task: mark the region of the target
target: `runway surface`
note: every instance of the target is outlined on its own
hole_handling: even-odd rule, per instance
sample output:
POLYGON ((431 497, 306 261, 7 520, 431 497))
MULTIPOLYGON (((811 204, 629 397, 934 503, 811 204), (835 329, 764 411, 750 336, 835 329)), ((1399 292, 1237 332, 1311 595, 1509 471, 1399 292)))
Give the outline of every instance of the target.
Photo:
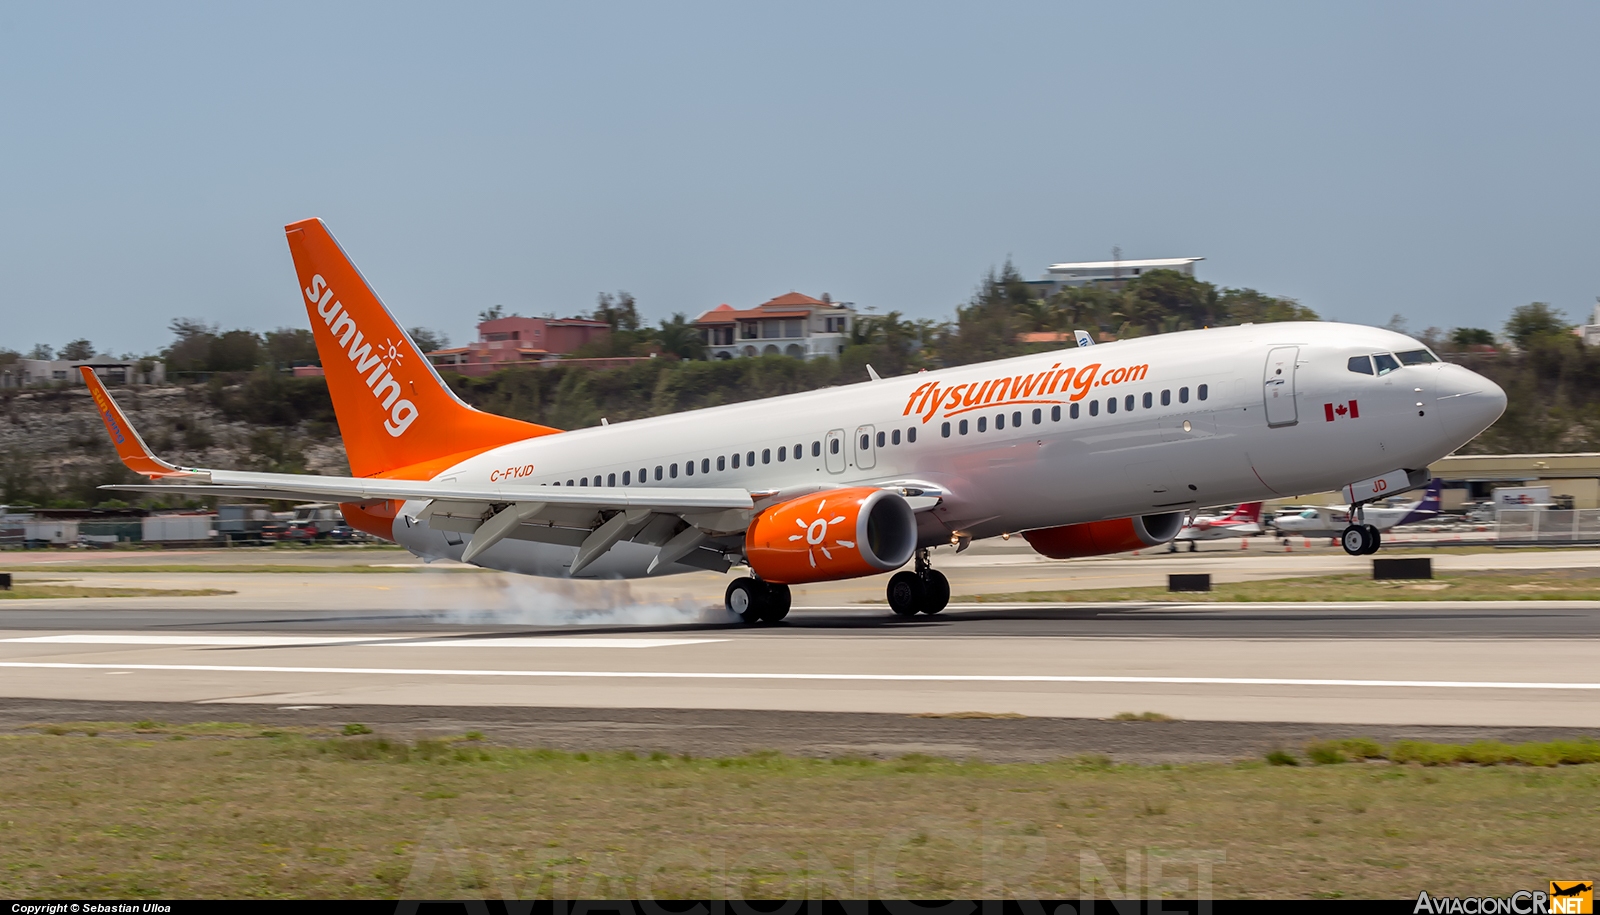
MULTIPOLYGON (((257 706, 367 706, 722 711, 905 715, 975 712, 1066 719, 1151 711, 1193 722, 1291 722, 1345 725, 1600 728, 1600 603, 1516 601, 1498 603, 1047 605, 956 604, 937 617, 901 621, 870 601, 881 581, 853 582, 797 593, 798 607, 782 625, 746 629, 714 605, 727 578, 707 575, 629 583, 544 582, 470 571, 191 572, 80 572, 35 562, 22 566, 30 576, 157 587, 225 587, 238 593, 226 596, 7 601, 0 604, 0 696, 31 700, 117 701, 257 706)), ((1364 568, 1365 562, 1337 555, 1217 555, 1051 563, 1010 548, 941 559, 959 592, 1030 589, 1035 581, 1152 583, 1169 569, 1211 563, 1220 574, 1265 577, 1364 568)), ((1512 568, 1597 567, 1600 552, 1582 551, 1447 556, 1435 562, 1512 568)), ((377 562, 404 563, 403 554, 377 554, 377 562)))

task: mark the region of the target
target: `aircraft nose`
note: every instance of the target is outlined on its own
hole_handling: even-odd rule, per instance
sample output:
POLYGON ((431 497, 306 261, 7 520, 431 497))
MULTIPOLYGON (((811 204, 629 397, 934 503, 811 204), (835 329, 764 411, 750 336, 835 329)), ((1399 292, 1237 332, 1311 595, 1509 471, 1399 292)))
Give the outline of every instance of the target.
POLYGON ((1504 413, 1507 403, 1507 396, 1501 387, 1486 377, 1458 365, 1444 363, 1439 365, 1436 407, 1441 423, 1451 439, 1459 445, 1469 441, 1493 424, 1504 413))

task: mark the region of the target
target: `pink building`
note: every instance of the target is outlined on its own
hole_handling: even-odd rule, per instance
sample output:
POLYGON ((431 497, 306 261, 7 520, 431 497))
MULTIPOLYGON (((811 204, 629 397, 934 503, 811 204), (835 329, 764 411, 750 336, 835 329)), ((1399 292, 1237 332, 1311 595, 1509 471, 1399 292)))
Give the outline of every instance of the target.
POLYGON ((479 339, 467 346, 442 349, 427 354, 430 362, 466 375, 485 375, 513 364, 537 364, 559 359, 586 344, 607 339, 611 330, 605 322, 581 318, 555 319, 511 316, 478 323, 479 339))

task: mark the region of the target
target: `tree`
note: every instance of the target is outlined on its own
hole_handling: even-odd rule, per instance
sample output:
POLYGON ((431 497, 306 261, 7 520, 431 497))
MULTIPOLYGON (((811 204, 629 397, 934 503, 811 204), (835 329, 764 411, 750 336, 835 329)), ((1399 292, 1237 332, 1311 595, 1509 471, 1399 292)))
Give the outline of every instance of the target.
POLYGON ((1217 297, 1217 325, 1234 325, 1248 323, 1268 323, 1290 321, 1317 321, 1321 318, 1311 309, 1301 305, 1293 299, 1268 295, 1249 288, 1224 288, 1217 297))
POLYGON ((303 328, 282 327, 265 335, 265 345, 266 359, 275 367, 279 368, 318 363, 319 359, 314 337, 311 331, 303 328))
POLYGON ((21 358, 21 354, 17 351, 7 348, 0 348, 0 365, 10 365, 15 363, 21 358))
POLYGON ((672 353, 683 359, 702 359, 705 354, 705 344, 698 328, 693 325, 684 313, 674 313, 670 320, 664 319, 660 322, 660 329, 654 333, 655 341, 664 353, 672 353))
POLYGON ((448 335, 441 331, 437 331, 419 326, 410 328, 408 332, 413 342, 424 354, 446 348, 451 344, 448 335))
POLYGON ((256 367, 261 361, 263 349, 261 339, 256 333, 246 330, 231 330, 221 334, 211 341, 208 357, 208 370, 221 372, 247 371, 256 367))
POLYGON ((35 344, 29 353, 27 358, 35 360, 52 361, 54 358, 54 351, 52 347, 47 344, 35 344))
POLYGON ((1505 335, 1522 348, 1526 348, 1537 339, 1568 334, 1570 329, 1563 312, 1541 301, 1514 308, 1505 325, 1505 335))
POLYGON ((67 343, 61 351, 60 359, 70 361, 86 361, 94 358, 95 352, 93 344, 87 339, 80 338, 67 343))
POLYGON ((1495 336, 1487 329, 1462 327, 1453 329, 1449 335, 1449 341, 1456 346, 1464 347, 1493 345, 1495 336))
POLYGON ((481 323, 506 317, 503 306, 499 305, 495 305, 490 308, 479 312, 477 320, 481 323))
POLYGON ((639 330, 641 326, 641 319, 636 306, 636 299, 627 291, 619 291, 615 297, 607 293, 600 293, 597 298, 597 304, 591 316, 592 320, 603 321, 609 325, 613 333, 624 331, 630 332, 639 330))
POLYGON ((169 329, 176 339, 161 353, 169 371, 180 372, 207 371, 209 366, 211 344, 216 338, 217 327, 198 319, 176 318, 169 323, 169 329))

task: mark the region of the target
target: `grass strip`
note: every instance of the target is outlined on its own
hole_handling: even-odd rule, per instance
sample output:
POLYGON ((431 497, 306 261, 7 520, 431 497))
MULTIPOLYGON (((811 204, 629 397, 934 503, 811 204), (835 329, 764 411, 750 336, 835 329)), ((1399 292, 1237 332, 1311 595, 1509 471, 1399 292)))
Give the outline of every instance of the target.
MULTIPOLYGON (((30 572, 117 573, 267 573, 290 574, 323 573, 405 573, 425 570, 423 565, 412 566, 402 565, 375 567, 371 564, 349 565, 258 565, 246 564, 224 565, 192 564, 87 564, 53 563, 46 567, 22 567, 11 570, 14 574, 30 572)), ((484 570, 477 568, 439 567, 427 571, 475 572, 484 570)))
POLYGON ((1431 580, 1405 581, 1375 581, 1359 573, 1214 584, 1211 592, 1169 592, 1164 586, 1012 592, 960 597, 960 601, 1003 602, 1098 603, 1124 601, 1153 602, 1225 602, 1497 600, 1600 600, 1600 569, 1559 569, 1520 573, 1466 571, 1441 573, 1431 580))
MULTIPOLYGON (((1600 847, 1600 819, 1591 815, 1600 766, 1398 764, 1271 766, 1260 761, 1182 766, 1129 766, 1091 757, 1039 764, 984 764, 913 755, 892 759, 787 757, 772 752, 710 760, 655 753, 571 753, 495 746, 475 732, 451 739, 399 741, 352 721, 342 728, 268 728, 229 721, 185 726, 144 721, 59 723, 0 738, 0 891, 14 898, 305 897, 805 897, 1046 895, 1186 893, 1175 884, 1149 885, 1152 872, 1192 883, 1205 862, 1217 897, 1407 897, 1423 886, 1457 895, 1495 893, 1591 863, 1585 850, 1600 847)), ((1339 750, 1351 759, 1373 748, 1344 741, 1339 750)), ((1397 758, 1416 751, 1399 743, 1379 750, 1397 758)))
POLYGON ((196 589, 146 588, 130 587, 90 587, 68 584, 48 584, 18 583, 9 590, 0 590, 0 600, 15 600, 49 598, 97 598, 120 597, 147 597, 152 596, 173 597, 229 595, 237 592, 231 590, 210 588, 196 589))

